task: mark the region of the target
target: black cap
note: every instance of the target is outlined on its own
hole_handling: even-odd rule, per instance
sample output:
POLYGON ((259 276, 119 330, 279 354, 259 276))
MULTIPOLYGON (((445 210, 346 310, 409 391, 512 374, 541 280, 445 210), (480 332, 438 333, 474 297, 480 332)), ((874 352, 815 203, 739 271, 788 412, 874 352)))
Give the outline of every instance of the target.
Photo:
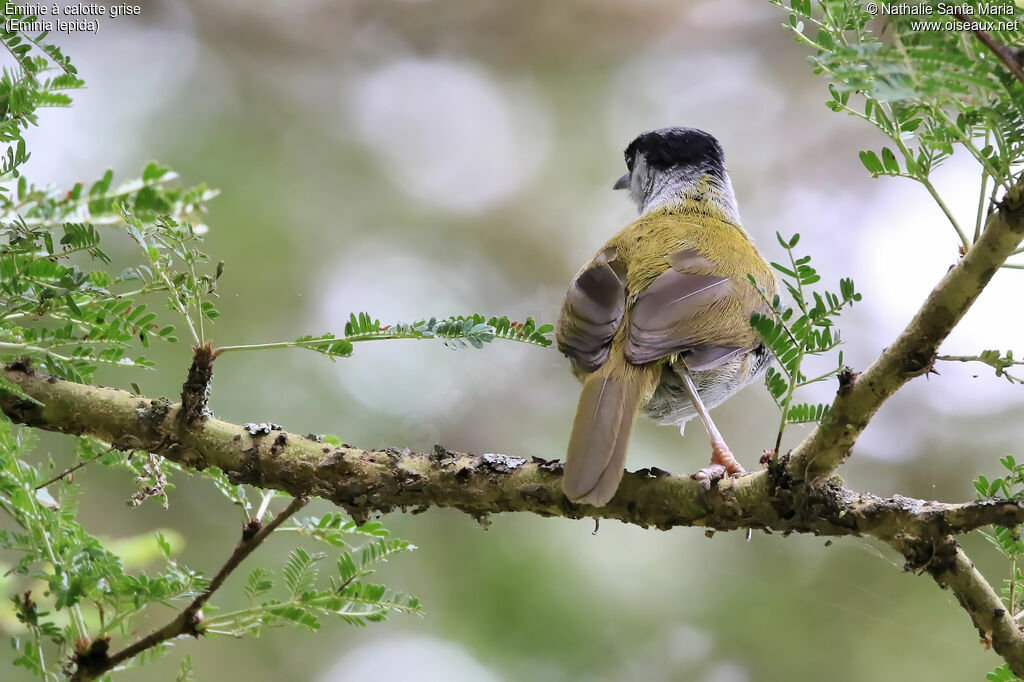
POLYGON ((666 170, 675 167, 696 167, 722 175, 724 171, 724 154, 721 146, 714 136, 706 132, 695 128, 681 127, 669 127, 645 132, 636 137, 626 148, 625 155, 627 165, 631 170, 633 161, 638 154, 642 154, 649 165, 659 170, 666 170))

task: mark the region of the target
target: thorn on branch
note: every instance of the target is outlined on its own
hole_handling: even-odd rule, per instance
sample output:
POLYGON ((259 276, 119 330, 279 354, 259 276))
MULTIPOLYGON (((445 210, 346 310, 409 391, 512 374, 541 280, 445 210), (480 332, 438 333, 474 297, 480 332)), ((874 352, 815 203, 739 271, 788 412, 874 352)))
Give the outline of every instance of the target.
POLYGON ((859 376, 859 373, 856 372, 848 366, 844 366, 837 374, 837 378, 839 383, 839 393, 841 394, 849 392, 859 376))

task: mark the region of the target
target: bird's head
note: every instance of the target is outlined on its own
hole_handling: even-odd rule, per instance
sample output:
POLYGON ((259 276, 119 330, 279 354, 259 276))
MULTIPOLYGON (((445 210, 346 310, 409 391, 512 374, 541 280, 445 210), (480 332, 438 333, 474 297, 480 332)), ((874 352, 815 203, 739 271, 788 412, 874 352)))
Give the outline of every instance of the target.
POLYGON ((625 149, 627 172, 614 185, 614 189, 626 189, 642 214, 661 205, 682 199, 686 193, 700 186, 703 180, 713 188, 721 191, 725 200, 735 205, 729 180, 725 169, 723 149, 713 136, 699 129, 686 127, 669 127, 645 132, 636 137, 625 149))

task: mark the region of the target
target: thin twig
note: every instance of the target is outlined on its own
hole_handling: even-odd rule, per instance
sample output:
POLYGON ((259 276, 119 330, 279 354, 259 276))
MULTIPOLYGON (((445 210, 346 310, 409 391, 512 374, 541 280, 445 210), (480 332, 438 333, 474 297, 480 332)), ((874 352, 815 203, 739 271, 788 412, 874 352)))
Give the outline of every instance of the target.
POLYGON ((935 360, 966 363, 975 362, 980 362, 994 369, 996 376, 1004 377, 1012 383, 1024 384, 1024 380, 1015 375, 1008 372, 1006 368, 1024 365, 1024 359, 1009 359, 1009 350, 1006 357, 997 352, 986 351, 986 356, 975 355, 973 356, 939 355, 935 360), (990 352, 993 356, 987 356, 990 352))
MULTIPOLYGON (((243 531, 243 538, 227 561, 210 583, 206 590, 189 605, 189 610, 196 612, 202 608, 216 590, 220 588, 227 578, 238 566, 247 557, 272 533, 284 522, 309 502, 309 497, 296 497, 267 524, 261 527, 249 538, 245 537, 247 532, 243 531)), ((245 529, 260 527, 257 523, 245 529)))
POLYGON ((108 656, 88 658, 88 665, 83 665, 83 657, 78 658, 78 666, 71 678, 71 682, 82 682, 98 678, 122 663, 163 642, 185 635, 198 636, 203 633, 201 609, 237 567, 272 533, 286 520, 309 502, 307 497, 295 497, 284 510, 280 512, 266 525, 262 527, 255 521, 243 527, 242 537, 235 549, 204 591, 171 621, 164 626, 121 650, 108 656))
MULTIPOLYGON (((976 221, 973 241, 977 241, 980 236, 986 214, 985 209, 987 205, 986 199, 988 175, 983 168, 982 172, 976 217, 976 221)), ((986 147, 989 143, 991 132, 987 130, 985 140, 986 147)))
POLYGON ((112 448, 108 448, 107 450, 94 456, 80 462, 72 467, 69 468, 45 482, 35 487, 35 490, 40 490, 70 475, 76 471, 91 463, 112 451, 112 448))
MULTIPOLYGON (((978 356, 939 355, 935 359, 943 361, 968 362, 982 362, 991 366, 994 366, 990 363, 985 361, 982 357, 978 356)), ((1003 363, 1007 366, 1012 365, 1024 365, 1024 359, 1014 360, 1003 363)))

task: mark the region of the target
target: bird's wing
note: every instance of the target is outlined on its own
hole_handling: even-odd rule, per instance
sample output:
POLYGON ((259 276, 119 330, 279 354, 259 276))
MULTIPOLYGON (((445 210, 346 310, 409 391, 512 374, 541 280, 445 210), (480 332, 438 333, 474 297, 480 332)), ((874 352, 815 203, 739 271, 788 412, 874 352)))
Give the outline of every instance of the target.
POLYGON ((746 343, 735 343, 712 325, 719 317, 739 314, 733 281, 728 277, 707 273, 712 264, 695 249, 684 249, 667 256, 670 267, 658 276, 637 298, 631 308, 624 355, 631 364, 642 364, 683 352, 688 368, 698 371, 716 367, 749 347, 746 343))
POLYGON ((557 326, 556 337, 559 350, 573 360, 577 366, 588 372, 594 371, 606 361, 609 353, 612 339, 621 322, 625 310, 626 292, 626 266, 614 247, 608 247, 597 255, 574 279, 567 293, 557 326))

